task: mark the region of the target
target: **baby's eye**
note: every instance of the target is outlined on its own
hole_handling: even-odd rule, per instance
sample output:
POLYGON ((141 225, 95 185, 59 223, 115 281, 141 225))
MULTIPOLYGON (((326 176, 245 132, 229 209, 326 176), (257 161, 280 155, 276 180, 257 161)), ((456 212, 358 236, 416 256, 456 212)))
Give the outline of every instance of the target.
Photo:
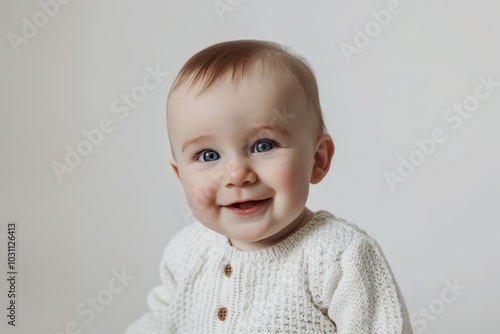
POLYGON ((253 153, 260 153, 269 151, 275 147, 275 143, 273 141, 269 140, 260 140, 255 144, 253 149, 253 153))
POLYGON ((220 155, 216 152, 212 150, 204 150, 198 154, 198 160, 206 162, 215 161, 219 159, 220 159, 220 155))

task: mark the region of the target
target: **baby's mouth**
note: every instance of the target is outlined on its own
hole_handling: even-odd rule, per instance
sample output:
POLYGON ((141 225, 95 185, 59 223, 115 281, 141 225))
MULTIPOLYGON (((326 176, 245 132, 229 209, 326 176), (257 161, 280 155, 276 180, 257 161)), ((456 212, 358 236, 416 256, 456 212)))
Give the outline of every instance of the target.
POLYGON ((243 210, 249 209, 260 203, 265 202, 269 200, 269 198, 261 200, 254 200, 250 201, 233 203, 234 204, 229 205, 229 207, 231 207, 243 210))

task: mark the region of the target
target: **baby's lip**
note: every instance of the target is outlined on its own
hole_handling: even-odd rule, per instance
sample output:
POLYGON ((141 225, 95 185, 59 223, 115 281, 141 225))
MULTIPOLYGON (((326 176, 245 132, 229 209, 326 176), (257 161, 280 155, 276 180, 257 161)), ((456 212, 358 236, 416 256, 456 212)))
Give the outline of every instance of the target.
POLYGON ((249 199, 238 201, 232 203, 227 205, 223 205, 224 207, 237 206, 238 206, 243 203, 247 203, 252 202, 256 203, 266 201, 270 199, 271 198, 266 198, 262 199, 249 199))

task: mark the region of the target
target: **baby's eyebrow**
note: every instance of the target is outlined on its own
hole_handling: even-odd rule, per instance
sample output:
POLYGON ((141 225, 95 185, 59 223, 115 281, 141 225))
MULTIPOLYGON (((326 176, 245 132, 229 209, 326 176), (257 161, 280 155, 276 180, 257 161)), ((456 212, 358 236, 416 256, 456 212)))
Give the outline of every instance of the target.
POLYGON ((288 131, 287 131, 285 126, 276 126, 268 125, 264 125, 262 126, 256 127, 251 130, 251 133, 257 133, 265 130, 281 134, 289 135, 288 131))
POLYGON ((189 146, 195 144, 199 142, 208 140, 213 139, 213 136, 207 135, 202 135, 188 140, 183 144, 181 153, 182 152, 189 146))

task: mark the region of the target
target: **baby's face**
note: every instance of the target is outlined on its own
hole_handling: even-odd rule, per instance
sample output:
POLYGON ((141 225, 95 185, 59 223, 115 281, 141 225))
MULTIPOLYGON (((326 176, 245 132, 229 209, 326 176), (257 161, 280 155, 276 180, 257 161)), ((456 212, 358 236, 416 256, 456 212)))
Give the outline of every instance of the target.
POLYGON ((300 90, 290 88, 284 89, 277 86, 273 80, 252 74, 235 85, 231 84, 229 75, 197 97, 197 87, 186 95, 187 87, 181 87, 173 93, 168 104, 168 121, 169 135, 174 156, 172 164, 184 188, 189 205, 197 219, 209 228, 228 237, 234 246, 244 250, 263 248, 269 246, 294 224, 298 226, 306 211, 305 206, 311 181, 318 136, 311 116, 307 109, 307 104, 300 90))

